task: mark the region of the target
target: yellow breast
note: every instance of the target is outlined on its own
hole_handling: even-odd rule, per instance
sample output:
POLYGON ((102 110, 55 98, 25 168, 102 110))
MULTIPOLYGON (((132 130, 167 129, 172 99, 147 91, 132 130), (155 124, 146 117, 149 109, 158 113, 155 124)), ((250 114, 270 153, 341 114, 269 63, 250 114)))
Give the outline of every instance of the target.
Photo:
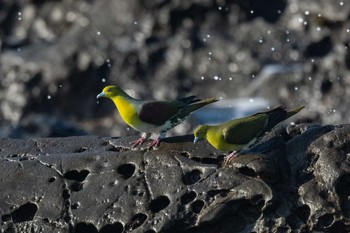
POLYGON ((112 99, 118 110, 123 120, 130 126, 134 128, 141 124, 142 123, 139 118, 137 114, 137 104, 135 104, 123 97, 119 96, 117 96, 112 99))

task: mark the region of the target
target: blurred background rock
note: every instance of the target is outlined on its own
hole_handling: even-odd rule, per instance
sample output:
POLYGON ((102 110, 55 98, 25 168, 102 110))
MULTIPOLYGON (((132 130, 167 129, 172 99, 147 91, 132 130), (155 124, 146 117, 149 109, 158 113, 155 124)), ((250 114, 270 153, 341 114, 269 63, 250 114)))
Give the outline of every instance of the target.
POLYGON ((97 103, 96 96, 107 84, 116 84, 135 97, 145 99, 172 99, 194 94, 203 99, 216 96, 224 100, 204 110, 203 114, 195 114, 188 121, 172 130, 173 134, 192 132, 193 124, 205 121, 215 121, 234 117, 280 105, 285 105, 290 108, 301 105, 308 107, 299 115, 322 124, 349 122, 350 66, 349 40, 350 36, 350 3, 346 1, 309 0, 271 0, 261 1, 253 0, 217 1, 213 0, 165 1, 160 0, 152 1, 133 0, 125 1, 92 0, 38 1, 22 1, 2 0, 0 4, 0 40, 1 44, 0 63, 0 136, 19 138, 91 134, 120 136, 138 134, 122 122, 111 101, 104 99, 97 103))

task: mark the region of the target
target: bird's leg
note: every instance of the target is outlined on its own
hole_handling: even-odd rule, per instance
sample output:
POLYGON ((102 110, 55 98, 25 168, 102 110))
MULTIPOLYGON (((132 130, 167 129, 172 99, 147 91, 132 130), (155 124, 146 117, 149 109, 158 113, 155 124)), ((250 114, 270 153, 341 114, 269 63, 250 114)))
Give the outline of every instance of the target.
POLYGON ((150 139, 152 140, 148 145, 148 149, 150 149, 154 147, 155 148, 157 148, 159 145, 161 141, 161 140, 165 138, 166 132, 161 132, 157 138, 155 139, 150 139))
POLYGON ((241 151, 232 151, 231 153, 227 155, 224 159, 224 163, 222 164, 226 165, 230 162, 235 158, 239 157, 241 153, 239 152, 241 151))
POLYGON ((145 141, 147 137, 147 133, 142 133, 141 137, 137 140, 132 142, 131 141, 132 147, 133 148, 134 148, 139 145, 142 145, 144 141, 145 141))

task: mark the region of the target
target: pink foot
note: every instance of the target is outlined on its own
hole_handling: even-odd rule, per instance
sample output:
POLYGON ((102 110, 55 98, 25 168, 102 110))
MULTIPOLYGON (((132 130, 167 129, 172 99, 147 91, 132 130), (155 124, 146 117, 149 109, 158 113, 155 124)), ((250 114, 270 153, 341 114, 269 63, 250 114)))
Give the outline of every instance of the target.
POLYGON ((161 140, 158 138, 156 139, 152 139, 152 140, 148 145, 148 149, 151 149, 153 147, 158 147, 160 143, 161 140))
POLYGON ((230 162, 235 158, 239 157, 240 155, 239 151, 234 151, 232 152, 224 158, 224 160, 223 164, 226 165, 230 162))
POLYGON ((132 148, 134 148, 139 145, 142 145, 143 143, 146 139, 146 138, 142 136, 137 140, 130 143, 131 145, 132 143, 132 148))

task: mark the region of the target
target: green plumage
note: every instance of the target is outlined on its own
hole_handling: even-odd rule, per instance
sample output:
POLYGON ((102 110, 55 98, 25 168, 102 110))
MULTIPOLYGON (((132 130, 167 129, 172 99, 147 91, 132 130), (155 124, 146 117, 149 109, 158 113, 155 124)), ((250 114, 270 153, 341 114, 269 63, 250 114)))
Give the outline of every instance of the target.
POLYGON ((221 124, 213 126, 204 125, 198 126, 194 132, 195 140, 196 141, 205 137, 211 145, 220 150, 225 151, 236 151, 247 147, 262 136, 280 122, 292 116, 300 111, 304 106, 298 108, 288 112, 285 108, 280 106, 272 110, 264 112, 260 112, 250 116, 231 120, 221 124))

